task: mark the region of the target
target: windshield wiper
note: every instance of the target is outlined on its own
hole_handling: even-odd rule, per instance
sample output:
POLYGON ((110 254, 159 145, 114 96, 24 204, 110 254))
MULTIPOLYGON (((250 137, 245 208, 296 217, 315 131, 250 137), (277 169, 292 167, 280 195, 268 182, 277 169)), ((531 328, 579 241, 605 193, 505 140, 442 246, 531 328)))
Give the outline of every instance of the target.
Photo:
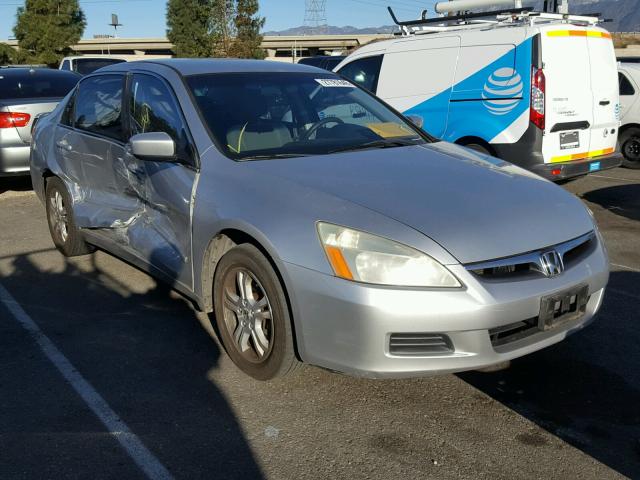
POLYGON ((422 140, 421 138, 417 138, 413 140, 391 140, 387 139, 377 140, 349 146, 338 148, 330 151, 327 153, 335 153, 368 149, 377 148, 391 148, 398 147, 411 146, 418 145, 417 140, 422 140))

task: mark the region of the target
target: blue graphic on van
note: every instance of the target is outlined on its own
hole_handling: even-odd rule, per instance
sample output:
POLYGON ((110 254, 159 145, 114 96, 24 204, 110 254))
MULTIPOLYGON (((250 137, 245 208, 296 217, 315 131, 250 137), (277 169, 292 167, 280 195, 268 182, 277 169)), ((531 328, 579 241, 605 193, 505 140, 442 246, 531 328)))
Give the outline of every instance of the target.
MULTIPOLYGON (((435 136, 453 142, 461 138, 471 136, 480 138, 488 142, 515 122, 530 106, 530 92, 532 48, 533 39, 529 38, 483 68, 456 84, 425 101, 403 112, 406 115, 421 115, 424 119, 424 129, 435 136)), ((513 142, 517 141, 525 131, 513 132, 513 142)))

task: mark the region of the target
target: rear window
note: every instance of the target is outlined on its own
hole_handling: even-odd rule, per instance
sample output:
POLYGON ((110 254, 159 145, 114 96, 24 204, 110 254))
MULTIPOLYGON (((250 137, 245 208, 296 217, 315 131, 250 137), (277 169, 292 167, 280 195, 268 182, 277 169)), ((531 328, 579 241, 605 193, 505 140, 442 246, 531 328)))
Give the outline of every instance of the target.
POLYGON ((116 59, 75 59, 75 70, 82 75, 87 75, 103 67, 121 63, 124 63, 124 60, 116 59))
POLYGON ((38 70, 25 71, 21 72, 13 71, 0 72, 0 99, 6 100, 11 99, 42 98, 61 98, 66 96, 76 85, 80 77, 74 73, 55 70, 46 71, 38 70))

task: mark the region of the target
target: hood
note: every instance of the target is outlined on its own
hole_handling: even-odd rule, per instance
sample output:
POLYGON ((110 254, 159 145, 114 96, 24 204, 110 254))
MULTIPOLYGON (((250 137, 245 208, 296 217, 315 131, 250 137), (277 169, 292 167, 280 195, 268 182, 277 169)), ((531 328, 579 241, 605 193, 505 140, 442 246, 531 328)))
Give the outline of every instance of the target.
MULTIPOLYGON (((577 237, 594 229, 593 222, 581 201, 555 184, 506 162, 446 142, 438 142, 422 146, 378 149, 331 155, 260 161, 254 161, 250 167, 258 173, 278 176, 303 186, 335 196, 375 211, 413 228, 438 243, 463 264, 510 256, 554 245, 577 237)), ((317 220, 332 221, 329 211, 326 217, 317 220)))

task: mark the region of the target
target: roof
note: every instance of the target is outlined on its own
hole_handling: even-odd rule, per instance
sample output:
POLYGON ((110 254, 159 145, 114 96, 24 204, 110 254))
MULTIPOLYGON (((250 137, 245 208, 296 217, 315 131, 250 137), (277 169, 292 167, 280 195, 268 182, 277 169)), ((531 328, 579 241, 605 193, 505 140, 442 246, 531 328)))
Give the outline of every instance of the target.
POLYGON ((217 73, 273 72, 310 73, 327 73, 327 71, 309 66, 280 62, 260 60, 214 59, 193 59, 180 58, 176 59, 159 59, 150 61, 144 60, 125 63, 104 67, 99 72, 114 71, 126 71, 152 66, 163 65, 178 71, 183 76, 217 73))

